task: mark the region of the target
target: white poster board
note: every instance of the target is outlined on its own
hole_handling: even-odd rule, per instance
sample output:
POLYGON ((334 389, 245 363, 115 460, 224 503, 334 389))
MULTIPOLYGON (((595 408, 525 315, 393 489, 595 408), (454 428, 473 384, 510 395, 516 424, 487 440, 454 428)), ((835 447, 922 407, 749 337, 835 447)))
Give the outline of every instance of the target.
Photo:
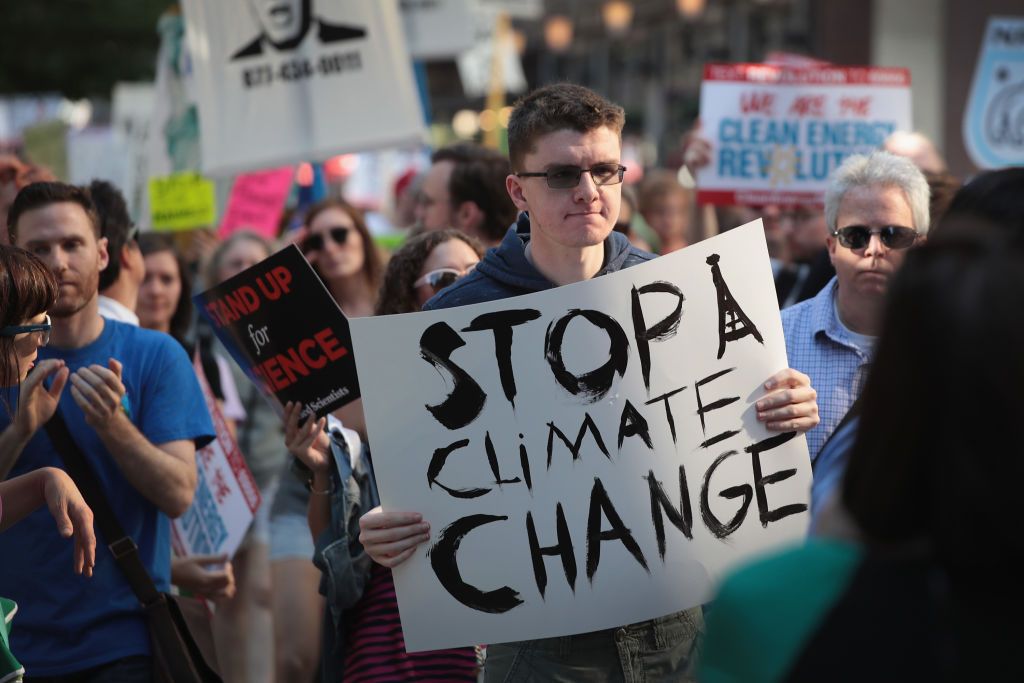
POLYGON ((474 43, 474 7, 473 0, 399 0, 401 9, 409 55, 414 59, 429 60, 451 58, 470 48, 474 43))
POLYGON ((621 272, 527 296, 439 311, 351 320, 351 326, 375 470, 384 509, 421 512, 431 526, 431 540, 393 572, 406 644, 410 651, 558 636, 633 623, 702 604, 723 572, 755 554, 804 537, 811 471, 804 437, 769 432, 757 422, 753 402, 764 394, 763 382, 787 365, 779 313, 760 220, 703 242, 621 272))
POLYGON ((980 168, 995 168, 1024 165, 1024 17, 990 17, 986 28, 972 82, 963 122, 963 134, 966 148, 973 162, 980 168))
POLYGON ((520 58, 510 32, 500 41, 497 29, 497 16, 492 12, 479 11, 473 18, 475 29, 475 42, 473 46, 458 56, 456 62, 465 95, 471 98, 486 97, 493 88, 494 64, 494 51, 499 49, 500 61, 500 89, 507 93, 524 93, 528 87, 520 58))
POLYGON ((323 159, 336 154, 421 143, 425 134, 423 117, 404 40, 397 3, 374 0, 289 0, 275 4, 253 0, 183 1, 199 111, 203 171, 220 175, 323 159))
POLYGON ((705 68, 701 92, 701 118, 705 133, 712 143, 712 162, 697 174, 699 202, 717 204, 821 204, 829 176, 849 155, 869 153, 879 148, 891 132, 911 129, 910 75, 908 69, 897 68, 820 66, 796 67, 765 64, 709 64, 705 68))
POLYGON ((216 438, 196 453, 196 460, 198 480, 193 502, 183 515, 172 520, 172 546, 177 556, 226 554, 230 559, 238 549, 262 501, 258 487, 225 421, 203 372, 201 364, 196 360, 194 364, 214 426, 216 438))

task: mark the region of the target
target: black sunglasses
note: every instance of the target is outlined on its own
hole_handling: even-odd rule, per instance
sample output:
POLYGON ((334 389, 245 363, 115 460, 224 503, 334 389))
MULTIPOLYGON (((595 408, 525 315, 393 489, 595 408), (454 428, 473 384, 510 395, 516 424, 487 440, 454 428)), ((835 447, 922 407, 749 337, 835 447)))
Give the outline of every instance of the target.
POLYGON ((44 322, 33 324, 17 326, 7 326, 0 328, 0 336, 9 336, 13 337, 19 334, 26 333, 41 332, 41 345, 46 346, 49 341, 50 333, 52 325, 50 317, 47 313, 44 322))
MULTIPOLYGON (((324 232, 309 235, 302 243, 302 251, 307 253, 323 249, 324 245, 324 232)), ((326 232, 336 244, 341 245, 346 243, 350 229, 342 226, 330 227, 326 232)))
POLYGON ((422 286, 429 286, 435 293, 453 284, 460 279, 473 270, 475 266, 471 266, 464 271, 459 271, 453 268, 442 268, 427 273, 412 284, 416 288, 422 286))
POLYGON ((617 164, 605 163, 595 165, 588 169, 583 169, 577 166, 560 166, 554 167, 544 172, 523 172, 514 174, 519 178, 534 177, 544 177, 549 188, 556 189, 567 189, 576 187, 579 183, 583 173, 588 172, 591 176, 596 186, 613 185, 622 183, 626 167, 617 164))
POLYGON ((919 236, 917 231, 911 228, 899 226, 885 226, 878 228, 870 228, 864 225, 852 225, 837 229, 832 233, 838 240, 839 244, 846 248, 857 250, 863 249, 869 244, 871 236, 877 234, 882 244, 888 249, 906 249, 913 245, 919 236))

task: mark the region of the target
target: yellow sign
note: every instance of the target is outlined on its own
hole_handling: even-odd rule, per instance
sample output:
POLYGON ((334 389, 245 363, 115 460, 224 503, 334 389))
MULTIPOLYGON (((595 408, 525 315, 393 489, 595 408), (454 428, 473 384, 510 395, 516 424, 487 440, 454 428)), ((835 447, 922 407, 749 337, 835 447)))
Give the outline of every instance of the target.
POLYGON ((149 178, 150 221, 154 230, 188 230, 215 225, 216 211, 215 188, 213 182, 196 173, 186 172, 160 177, 149 178))

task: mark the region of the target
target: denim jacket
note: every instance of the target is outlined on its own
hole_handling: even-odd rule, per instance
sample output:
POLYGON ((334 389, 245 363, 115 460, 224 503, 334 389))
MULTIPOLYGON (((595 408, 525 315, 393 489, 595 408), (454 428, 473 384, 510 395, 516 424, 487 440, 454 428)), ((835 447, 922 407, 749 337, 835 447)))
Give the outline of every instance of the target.
POLYGON ((322 680, 326 683, 336 683, 342 680, 345 655, 345 612, 354 606, 363 595, 370 577, 372 560, 365 552, 359 540, 359 517, 380 503, 367 447, 363 445, 360 453, 353 466, 348 443, 339 431, 333 429, 329 432, 333 465, 331 472, 330 524, 315 540, 314 564, 321 570, 320 592, 326 599, 322 655, 322 680))

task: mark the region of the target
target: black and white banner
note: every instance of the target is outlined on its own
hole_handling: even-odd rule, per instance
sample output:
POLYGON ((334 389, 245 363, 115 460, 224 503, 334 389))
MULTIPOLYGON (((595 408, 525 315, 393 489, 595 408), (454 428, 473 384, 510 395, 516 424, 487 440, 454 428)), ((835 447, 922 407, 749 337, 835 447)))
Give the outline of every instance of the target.
POLYGON ((325 158, 335 154, 418 143, 424 139, 424 123, 396 3, 371 0, 183 0, 199 112, 203 171, 209 174, 227 174, 325 158))

